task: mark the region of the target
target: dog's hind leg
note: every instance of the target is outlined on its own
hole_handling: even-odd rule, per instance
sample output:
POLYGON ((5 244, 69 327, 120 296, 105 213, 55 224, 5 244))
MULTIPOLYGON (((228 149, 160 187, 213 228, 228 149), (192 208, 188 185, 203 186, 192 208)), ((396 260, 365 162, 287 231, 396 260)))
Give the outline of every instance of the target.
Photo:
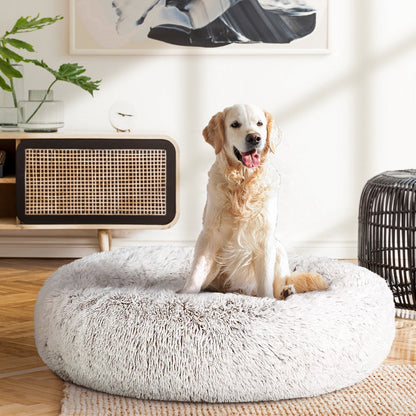
POLYGON ((276 299, 285 299, 292 294, 296 292, 294 286, 286 282, 287 276, 290 275, 290 271, 287 253, 285 249, 282 244, 278 241, 276 241, 276 255, 275 272, 273 284, 273 294, 276 299))
POLYGON ((274 297, 278 299, 285 299, 293 293, 303 293, 316 290, 324 290, 328 289, 328 284, 324 278, 318 273, 302 272, 290 273, 288 258, 285 248, 279 243, 277 243, 277 255, 275 273, 275 277, 273 287, 274 297))
POLYGON ((324 278, 320 274, 316 273, 301 272, 297 272, 290 275, 286 278, 286 285, 293 285, 297 293, 302 293, 317 290, 325 290, 329 288, 328 284, 324 278))

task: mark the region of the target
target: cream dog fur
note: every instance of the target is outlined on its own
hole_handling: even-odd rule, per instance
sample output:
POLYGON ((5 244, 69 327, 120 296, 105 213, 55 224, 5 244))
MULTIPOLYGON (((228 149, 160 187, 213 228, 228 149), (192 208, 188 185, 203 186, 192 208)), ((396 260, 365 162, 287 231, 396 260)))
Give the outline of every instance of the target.
POLYGON ((248 105, 234 105, 214 115, 203 132, 205 140, 215 148, 216 160, 209 172, 209 180, 207 190, 207 200, 203 217, 203 229, 197 241, 191 274, 181 293, 197 293, 202 289, 209 289, 226 292, 237 291, 250 295, 282 299, 294 292, 302 292, 327 289, 329 284, 317 273, 290 273, 287 254, 283 246, 276 238, 277 199, 280 177, 272 162, 272 154, 275 153, 278 140, 278 130, 271 115, 256 106, 248 105))

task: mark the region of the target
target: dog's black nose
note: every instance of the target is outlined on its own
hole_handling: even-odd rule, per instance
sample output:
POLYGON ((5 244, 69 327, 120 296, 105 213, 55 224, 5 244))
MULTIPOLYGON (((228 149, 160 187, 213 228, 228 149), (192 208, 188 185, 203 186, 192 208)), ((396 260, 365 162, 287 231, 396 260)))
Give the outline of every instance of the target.
POLYGON ((261 140, 261 136, 257 134, 253 133, 248 133, 246 137, 246 142, 252 145, 257 145, 261 140))

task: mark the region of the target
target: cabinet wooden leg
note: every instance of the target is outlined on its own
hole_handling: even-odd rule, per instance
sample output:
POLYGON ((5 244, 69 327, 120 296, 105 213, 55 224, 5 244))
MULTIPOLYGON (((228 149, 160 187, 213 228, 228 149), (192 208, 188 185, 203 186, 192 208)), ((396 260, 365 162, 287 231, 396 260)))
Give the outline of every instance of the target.
POLYGON ((111 230, 98 230, 98 239, 100 251, 110 251, 111 249, 111 245, 112 241, 111 236, 111 230))

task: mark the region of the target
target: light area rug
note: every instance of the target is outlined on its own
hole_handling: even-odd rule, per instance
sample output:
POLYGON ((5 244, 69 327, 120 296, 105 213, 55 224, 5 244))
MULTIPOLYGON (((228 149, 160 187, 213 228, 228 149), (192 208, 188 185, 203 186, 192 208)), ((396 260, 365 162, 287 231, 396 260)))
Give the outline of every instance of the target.
POLYGON ((285 400, 274 402, 268 402, 229 404, 217 404, 151 401, 128 398, 97 392, 67 383, 65 385, 61 412, 61 416, 235 416, 272 416, 276 415, 289 416, 324 416, 328 415, 365 416, 409 416, 416 415, 416 365, 391 365, 380 367, 376 372, 362 381, 348 388, 332 393, 312 398, 285 400))

